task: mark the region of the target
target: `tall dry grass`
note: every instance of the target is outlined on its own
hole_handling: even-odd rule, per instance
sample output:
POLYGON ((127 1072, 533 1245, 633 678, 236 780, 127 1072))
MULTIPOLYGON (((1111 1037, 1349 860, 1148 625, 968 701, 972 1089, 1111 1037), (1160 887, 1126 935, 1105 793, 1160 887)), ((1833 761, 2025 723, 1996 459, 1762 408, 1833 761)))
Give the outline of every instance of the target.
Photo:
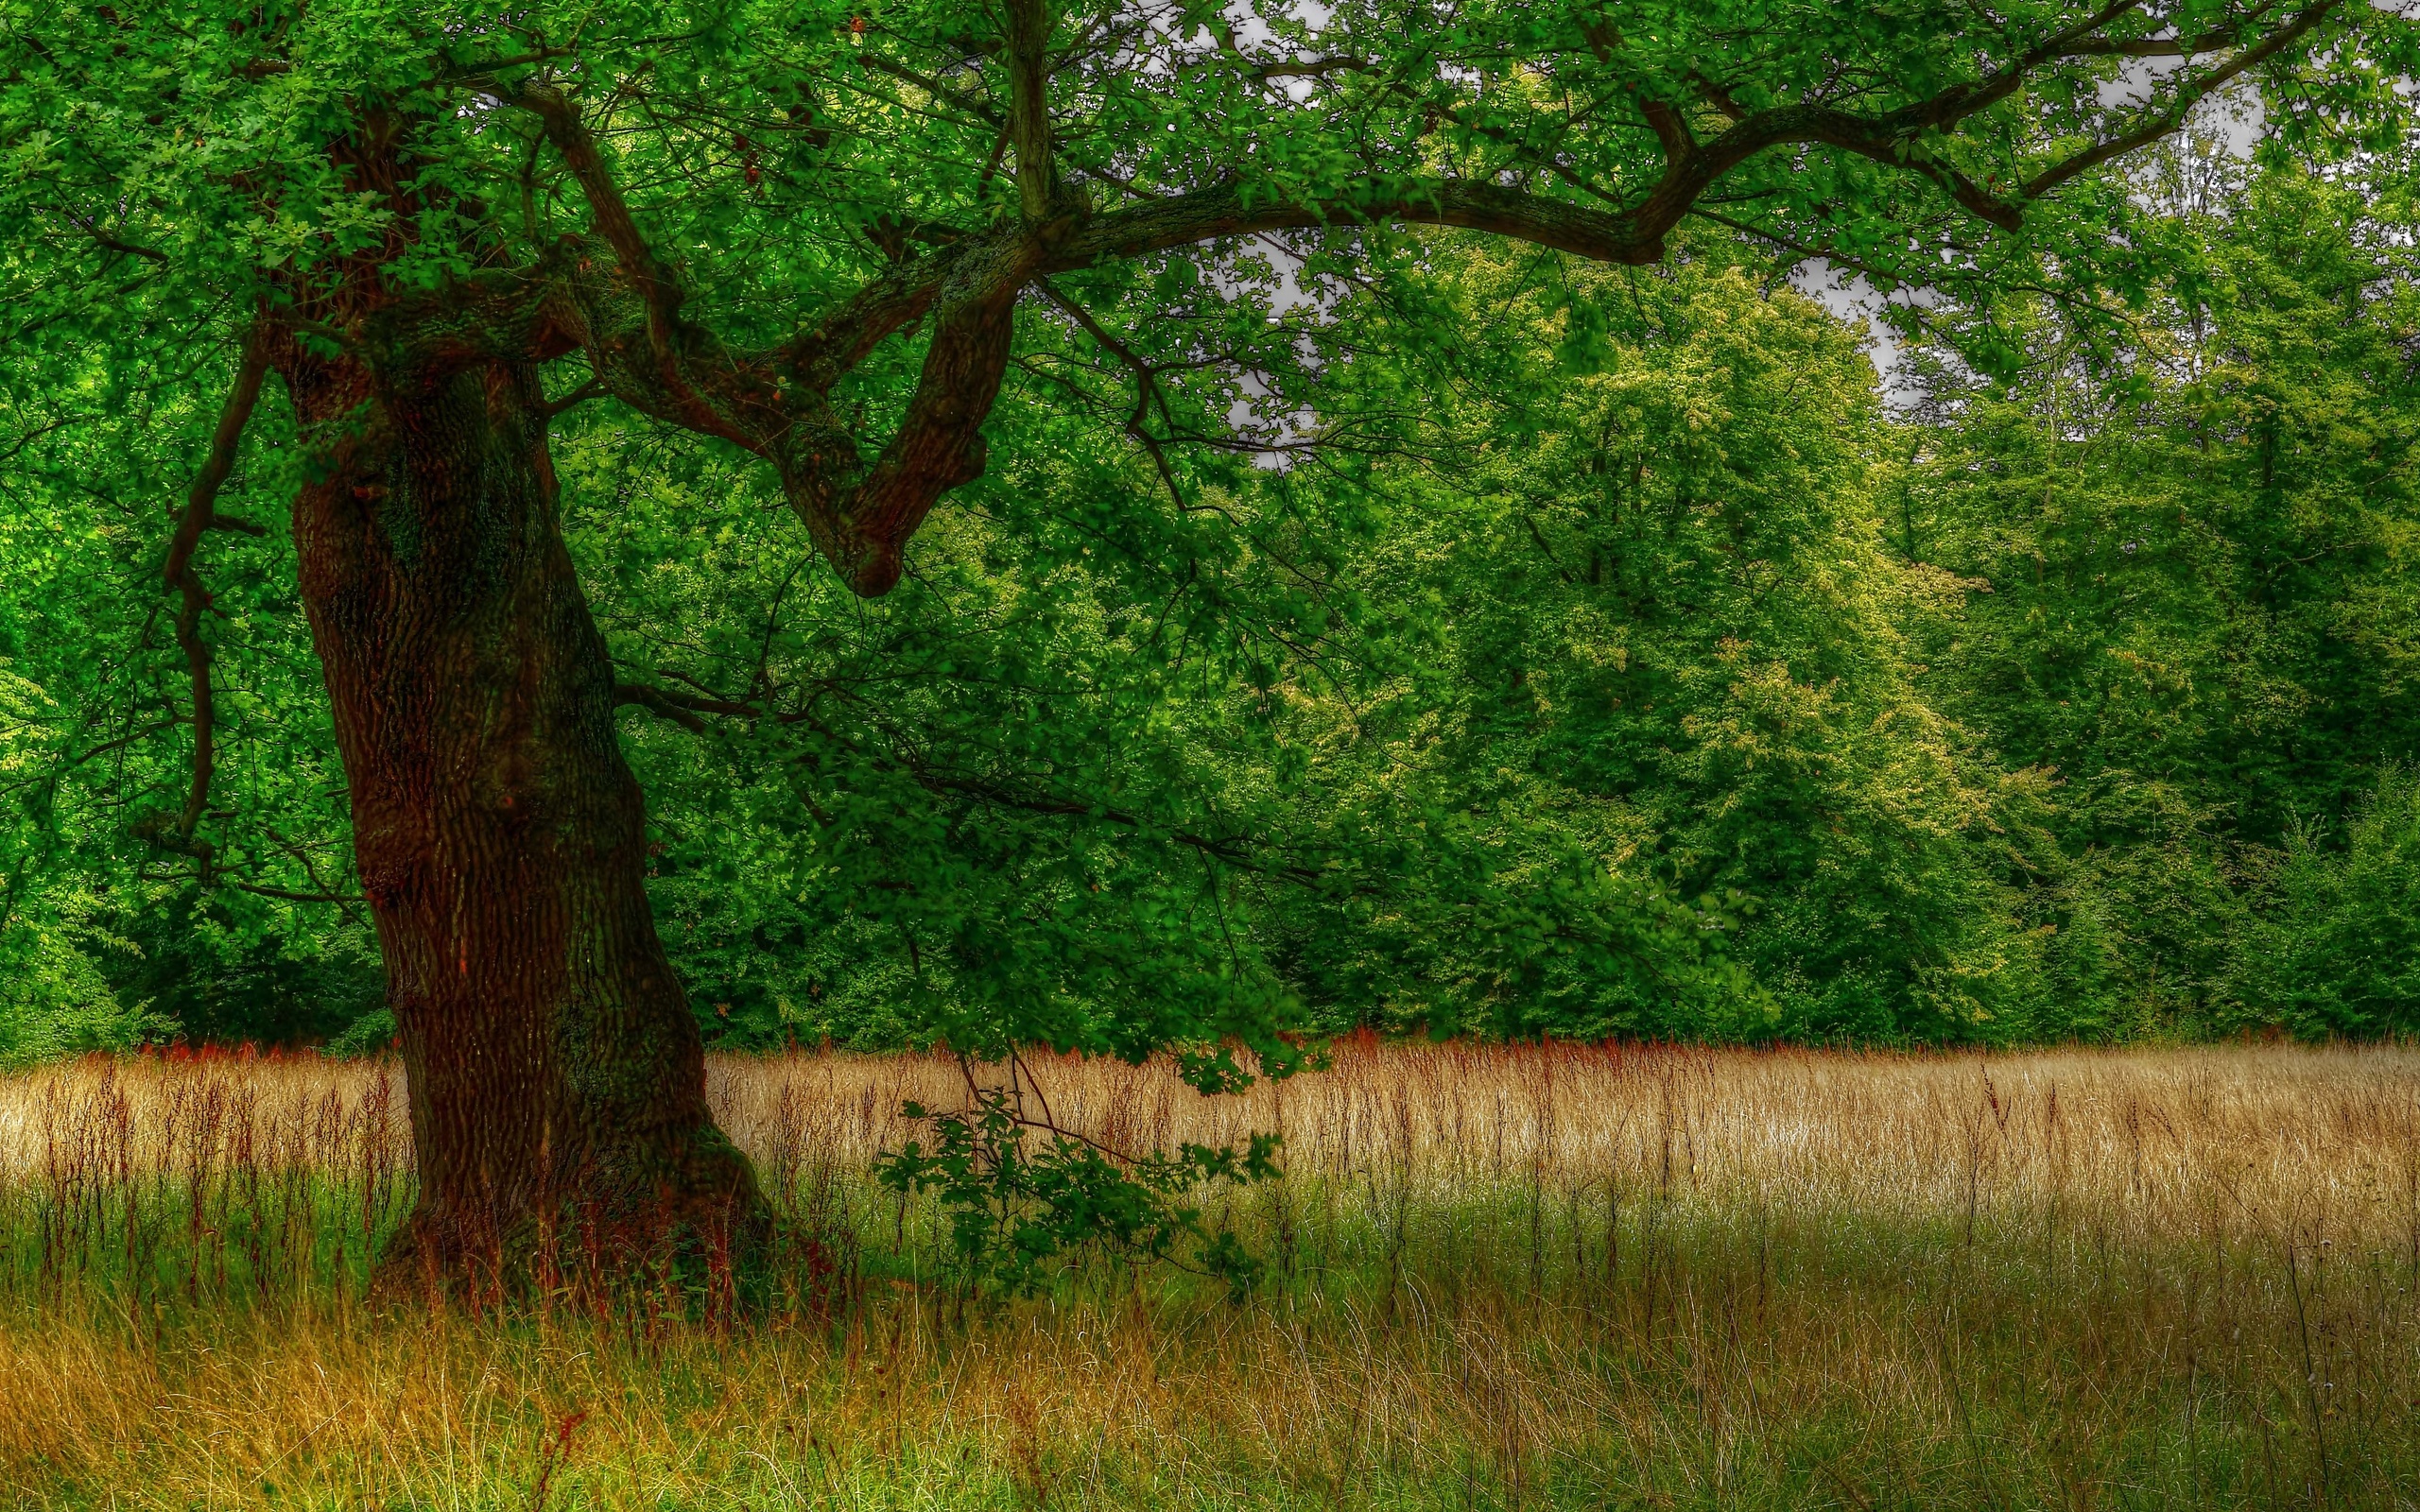
POLYGON ((905 1135, 901 1099, 948 1105, 964 1091, 955 1061, 838 1055, 714 1062, 716 1108, 798 1222, 851 1252, 852 1297, 795 1285, 767 1316, 717 1328, 672 1308, 487 1316, 364 1300, 366 1262, 409 1200, 408 1142, 393 1071, 354 1062, 94 1059, 0 1080, 0 1484, 25 1506, 1035 1505, 2411 1505, 2420 1481, 2420 1055, 2405 1049, 2219 1048, 1953 1057, 1358 1043, 1340 1046, 1333 1071, 1204 1100, 1160 1069, 1045 1059, 1035 1069, 1059 1121, 1131 1149, 1282 1131, 1289 1178, 1211 1202, 1270 1265, 1253 1298, 1095 1257, 1042 1301, 970 1306, 943 1283, 946 1237, 930 1211, 875 1188, 868 1163, 905 1135))

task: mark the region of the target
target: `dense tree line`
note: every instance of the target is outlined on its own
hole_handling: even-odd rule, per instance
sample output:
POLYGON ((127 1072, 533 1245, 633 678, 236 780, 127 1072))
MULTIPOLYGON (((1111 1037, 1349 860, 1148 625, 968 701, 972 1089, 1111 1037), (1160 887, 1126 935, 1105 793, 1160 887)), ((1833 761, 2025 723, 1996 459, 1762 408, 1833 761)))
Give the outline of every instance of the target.
MULTIPOLYGON (((2198 143, 2164 156, 2143 182, 2177 200, 2164 278, 2135 304, 2002 303, 1991 317, 2020 356, 1997 376, 1966 363, 1939 307, 1887 404, 1854 329, 1791 286, 1789 250, 1711 228, 1657 268, 1599 268, 1444 232, 1376 278, 1266 258, 1183 289, 1191 321, 1234 325, 1270 354, 1261 384, 1147 355, 1062 309, 1010 372, 1006 399, 1036 437, 925 536, 898 592, 869 604, 811 565, 812 542, 731 456, 629 415, 574 412, 556 436, 569 538, 626 687, 621 734, 651 799, 650 898, 710 1041, 1077 1040, 1148 1047, 1184 1023, 1921 1041, 2420 1028, 2420 786, 2404 765, 2420 732, 2416 318, 2399 180, 2249 166, 2198 143), (1271 322, 1262 311, 1279 287, 1314 290, 1271 322)), ((125 463, 116 434, 70 424, 17 439, 0 526, 9 907, 0 1036, 16 1057, 146 1036, 380 1043, 391 1033, 346 836, 341 783, 283 530, 212 541, 221 730, 212 857, 164 851, 143 829, 186 781, 173 725, 184 674, 153 595, 159 506, 209 421, 154 373, 94 369, 80 378, 92 413, 133 412, 163 443, 125 463)), ((218 507, 239 520, 290 487, 277 437, 247 453, 218 507)))

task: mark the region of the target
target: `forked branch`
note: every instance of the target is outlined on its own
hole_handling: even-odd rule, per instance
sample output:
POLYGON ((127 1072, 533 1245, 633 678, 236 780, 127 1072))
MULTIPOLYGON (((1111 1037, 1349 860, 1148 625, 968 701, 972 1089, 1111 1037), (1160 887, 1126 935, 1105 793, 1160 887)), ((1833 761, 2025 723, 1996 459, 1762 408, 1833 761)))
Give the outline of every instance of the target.
MULTIPOLYGON (((643 310, 645 354, 630 351, 602 301, 591 297, 578 300, 579 342, 587 348, 600 382, 642 408, 690 429, 734 441, 767 455, 773 442, 764 411, 767 385, 727 362, 711 335, 683 318, 685 291, 678 275, 657 253, 640 230, 575 101, 548 83, 531 83, 510 97, 510 102, 536 113, 589 204, 596 231, 611 249, 626 286, 643 310)), ((574 277, 574 285, 594 288, 593 281, 574 277)))
MULTIPOLYGON (((1019 291, 1050 274, 1253 232, 1401 222, 1467 228, 1606 262, 1643 266, 1665 256, 1667 235, 1724 178, 1768 149, 1824 145, 1927 179, 1973 215, 2009 232, 2021 229, 2028 205, 2076 176, 2176 129, 2194 104, 2229 80, 2308 39, 2344 1, 2313 0, 2287 17, 2274 0, 2172 42, 2110 38, 2110 28, 2141 9, 2141 0, 2111 0, 1979 76, 1892 111, 1866 113, 1808 101, 1748 110, 1720 83, 1688 75, 1720 129, 1703 137, 1677 104, 1644 96, 1636 106, 1662 150, 1662 171, 1652 187, 1626 204, 1605 191, 1596 205, 1546 197, 1490 178, 1373 177, 1345 193, 1297 198, 1269 186, 1226 182, 1095 214, 1058 188, 1048 98, 1053 18, 1049 0, 1006 0, 1005 61, 1011 89, 1001 140, 1014 151, 1019 213, 988 230, 958 233, 919 258, 903 255, 793 340, 759 353, 732 353, 683 316, 679 279, 644 239, 574 103, 551 85, 530 85, 514 101, 537 113, 583 190, 621 273, 620 315, 598 307, 595 280, 578 280, 587 347, 609 391, 680 425, 736 441, 777 464, 786 493, 824 553, 859 594, 880 595, 901 577, 901 550, 941 495, 983 472, 981 428, 997 397, 1011 348, 1019 291), (1949 161, 1946 139, 1964 123, 2012 98, 2047 66, 2077 58, 2161 55, 2170 46, 2188 60, 2233 50, 2221 61, 2170 77, 2161 102, 2124 131, 2047 168, 2014 193, 1985 187, 1949 161), (834 386, 885 341, 931 318, 933 335, 901 426, 870 465, 830 403, 834 386), (644 309, 645 340, 637 338, 629 296, 644 309)), ((1602 26, 1587 35, 1600 61, 1616 61, 1620 38, 1602 26)))
MULTIPOLYGON (((2145 146, 2179 129, 2193 107, 2216 90, 2300 40, 2341 6, 2342 0, 2319 0, 2268 38, 2244 48, 2221 65, 2180 87, 2166 108, 2153 110, 2134 129, 2076 154, 2030 180, 2022 191, 2027 199, 2035 198, 2103 163, 2145 146)), ((2221 45, 2206 36, 2180 45, 2193 50, 2181 55, 2191 56, 2208 46, 2221 45)), ((2239 27, 2220 28, 2228 38, 2239 34, 2239 27)))

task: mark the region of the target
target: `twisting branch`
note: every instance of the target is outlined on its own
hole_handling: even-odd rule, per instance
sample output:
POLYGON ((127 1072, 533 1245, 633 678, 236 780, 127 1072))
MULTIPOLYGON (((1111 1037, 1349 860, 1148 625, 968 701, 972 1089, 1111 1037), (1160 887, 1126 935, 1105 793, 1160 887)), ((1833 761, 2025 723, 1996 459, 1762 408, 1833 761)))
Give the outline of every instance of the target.
POLYGON ((626 276, 649 311, 649 334, 660 354, 666 354, 681 326, 680 312, 684 295, 677 280, 640 232, 626 201, 605 165, 594 139, 581 121, 578 106, 552 85, 532 83, 514 95, 514 102, 535 112, 582 190, 600 233, 612 248, 626 276))
POLYGON ((616 350, 606 321, 596 310, 583 308, 579 322, 588 328, 581 339, 602 379, 623 397, 692 430, 730 439, 762 455, 769 450, 764 424, 750 424, 736 411, 762 406, 761 395, 737 392, 742 384, 716 384, 711 394, 693 381, 700 369, 713 369, 723 355, 712 335, 682 318, 685 292, 675 271, 659 257, 642 232, 572 99, 551 85, 531 82, 509 100, 535 113, 583 192, 598 232, 609 247, 628 286, 643 307, 647 353, 645 363, 633 363, 627 350, 616 350), (616 385, 609 369, 634 368, 616 385), (642 380, 634 392, 631 377, 642 380))
MULTIPOLYGON (((983 473, 982 427, 1001 389, 1020 292, 1038 278, 1236 235, 1401 222, 1466 228, 1612 263, 1650 265, 1665 256, 1667 234, 1723 180, 1768 149, 1824 145, 1929 180, 1971 214, 2009 232, 2021 230, 2030 204, 2072 178, 2175 129, 2195 102, 2247 69, 2304 43, 2345 0, 2258 0, 2172 43, 2179 57, 2225 56, 2169 80, 2133 127, 2008 190, 1979 184, 1947 161, 1948 137, 2062 60, 2163 53, 2171 43, 2106 35, 2143 10, 2143 0, 2107 0, 1976 76, 1893 109, 1863 112, 1811 98, 1750 110, 1721 82, 1693 71, 1671 82, 1695 99, 1624 86, 1664 159, 1655 182, 1634 198, 1581 182, 1599 204, 1552 198, 1489 177, 1373 176, 1340 193, 1295 197, 1270 183, 1230 180, 1095 212, 1059 183, 1049 103, 1054 0, 1004 0, 1005 37, 979 49, 1009 70, 1007 105, 974 112, 1000 124, 995 157, 1013 151, 1018 214, 985 229, 944 230, 931 251, 911 256, 905 228, 880 238, 889 266, 786 342, 756 352, 727 350, 704 325, 683 318, 680 278, 644 238, 574 100, 544 79, 523 87, 510 101, 537 114, 584 193, 612 264, 596 243, 566 239, 548 254, 552 266, 512 275, 568 294, 527 320, 555 351, 584 346, 605 391, 674 424, 731 440, 776 464, 785 494, 826 558, 859 594, 877 597, 901 578, 903 547, 942 495, 983 473), (922 325, 931 333, 921 374, 899 427, 874 457, 833 404, 834 387, 884 342, 922 325)), ((1222 53, 1269 78, 1353 67, 1354 59, 1253 65, 1220 22, 1209 21, 1222 53)), ((1151 370, 1107 339, 1145 389, 1128 429, 1174 480, 1148 427, 1151 370)), ((1620 73, 1622 40, 1609 26, 1583 30, 1599 61, 1620 73)), ((1101 340, 1097 325, 1046 285, 1044 293, 1101 340)), ((520 289, 499 288, 496 298, 535 308, 520 289)))
MULTIPOLYGON (((981 474, 985 461, 979 429, 995 400, 1011 344, 1014 300, 1049 246, 1080 217, 1042 202, 1052 218, 959 241, 870 285, 808 337, 769 352, 743 355, 723 350, 711 332, 683 319, 681 282, 642 236, 574 102, 549 85, 523 89, 512 102, 536 112, 578 180, 626 285, 644 309, 645 353, 633 352, 617 293, 580 276, 589 265, 576 243, 558 249, 575 296, 553 318, 566 338, 587 349, 598 378, 616 397, 688 429, 729 439, 777 463, 786 495, 835 568, 864 596, 887 593, 902 576, 901 548, 941 494, 981 474), (880 340, 930 310, 936 318, 922 374, 898 431, 870 467, 829 408, 829 387, 880 340), (785 393, 771 378, 783 367, 803 382, 785 393)), ((1040 187, 1051 184, 1041 48, 1048 35, 1041 0, 1029 0, 1018 36, 1027 48, 1018 111, 1021 173, 1040 187)))
MULTIPOLYGON (((2230 60, 2181 89, 2166 110, 2153 112, 2136 128, 2074 155, 2030 180, 2022 192, 2031 200, 2107 161, 2145 146, 2178 129, 2191 109, 2213 91, 2299 40, 2341 6, 2341 0, 2319 0, 2268 38, 2240 51, 2230 60)), ((2198 50, 2211 41, 2203 37, 2187 45, 2198 50)))
MULTIPOLYGON (((1021 233, 984 239, 953 260, 937 297, 933 333, 915 389, 897 431, 874 463, 851 487, 844 472, 838 478, 829 459, 786 468, 785 491, 828 558, 860 596, 878 597, 895 585, 904 572, 903 548, 941 495, 983 474, 987 451, 979 431, 996 399, 1013 343, 1013 314, 1018 293, 1039 269, 1045 254, 1044 237, 1021 233)), ((837 443, 829 449, 845 467, 856 459, 837 443)))
POLYGON ((267 323, 257 320, 247 335, 236 379, 224 403, 205 462, 193 482, 163 570, 164 585, 182 595, 174 631, 187 660, 193 705, 194 756, 188 795, 175 824, 175 837, 188 850, 207 801, 215 765, 215 707, 211 684, 212 650, 200 631, 200 621, 213 600, 193 565, 193 556, 204 530, 214 526, 242 528, 215 512, 215 500, 234 464, 242 435, 253 411, 268 367, 267 323))
POLYGON ((1655 134, 1668 164, 1684 162, 1697 149, 1696 140, 1681 112, 1668 103, 1649 99, 1640 105, 1641 112, 1655 134))
POLYGON ((2038 68, 2083 52, 2096 34, 2138 7, 2141 0, 2113 0, 2095 13, 2051 34, 1993 73, 1874 116, 1806 102, 1745 112, 1710 82, 1699 81, 1732 124, 1718 135, 1691 146, 1677 114, 1645 106, 1668 163, 1656 187, 1628 208, 1604 209, 1561 201, 1478 180, 1399 180, 1355 197, 1311 201, 1246 195, 1232 185, 1221 185, 1130 207, 1098 217, 1054 250, 1046 271, 1072 270, 1100 258, 1139 255, 1204 240, 1267 231, 1391 220, 1461 227, 1531 242, 1600 261, 1648 265, 1664 255, 1664 237, 1717 181, 1770 147, 1825 145, 1927 178, 1977 216, 2007 232, 2022 229, 2024 206, 2069 179, 2175 129, 2192 105, 2227 80, 2302 40, 2342 5, 2342 0, 2317 0, 2235 58, 2180 86, 2172 102, 2137 128, 2072 157, 2035 178, 2013 199, 1992 194, 1935 156, 1926 141, 2015 94, 2038 68))

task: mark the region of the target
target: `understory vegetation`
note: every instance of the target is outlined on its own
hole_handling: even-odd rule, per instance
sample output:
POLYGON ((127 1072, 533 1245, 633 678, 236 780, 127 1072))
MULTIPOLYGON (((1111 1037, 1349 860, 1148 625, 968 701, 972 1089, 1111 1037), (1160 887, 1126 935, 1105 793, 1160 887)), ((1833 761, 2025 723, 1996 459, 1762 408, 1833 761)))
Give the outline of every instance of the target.
POLYGON ((1263 1263, 1248 1291, 1114 1252, 1060 1255, 1034 1295, 972 1286, 942 1208, 877 1181, 874 1158, 908 1135, 899 1104, 952 1097, 962 1069, 947 1057, 718 1057, 715 1108, 761 1171, 791 1231, 755 1308, 718 1315, 678 1288, 436 1305, 408 1280, 370 1291, 363 1260, 410 1202, 399 1072, 385 1060, 96 1057, 0 1079, 0 1484, 23 1508, 868 1506, 2403 1506, 2420 1474, 2420 1100, 2409 1049, 2146 1049, 1955 1056, 1341 1043, 1331 1071, 1205 1099, 1166 1067, 1046 1057, 1027 1069, 1067 1126, 1138 1148, 1284 1132, 1286 1179, 1208 1195, 1208 1217, 1263 1263))

